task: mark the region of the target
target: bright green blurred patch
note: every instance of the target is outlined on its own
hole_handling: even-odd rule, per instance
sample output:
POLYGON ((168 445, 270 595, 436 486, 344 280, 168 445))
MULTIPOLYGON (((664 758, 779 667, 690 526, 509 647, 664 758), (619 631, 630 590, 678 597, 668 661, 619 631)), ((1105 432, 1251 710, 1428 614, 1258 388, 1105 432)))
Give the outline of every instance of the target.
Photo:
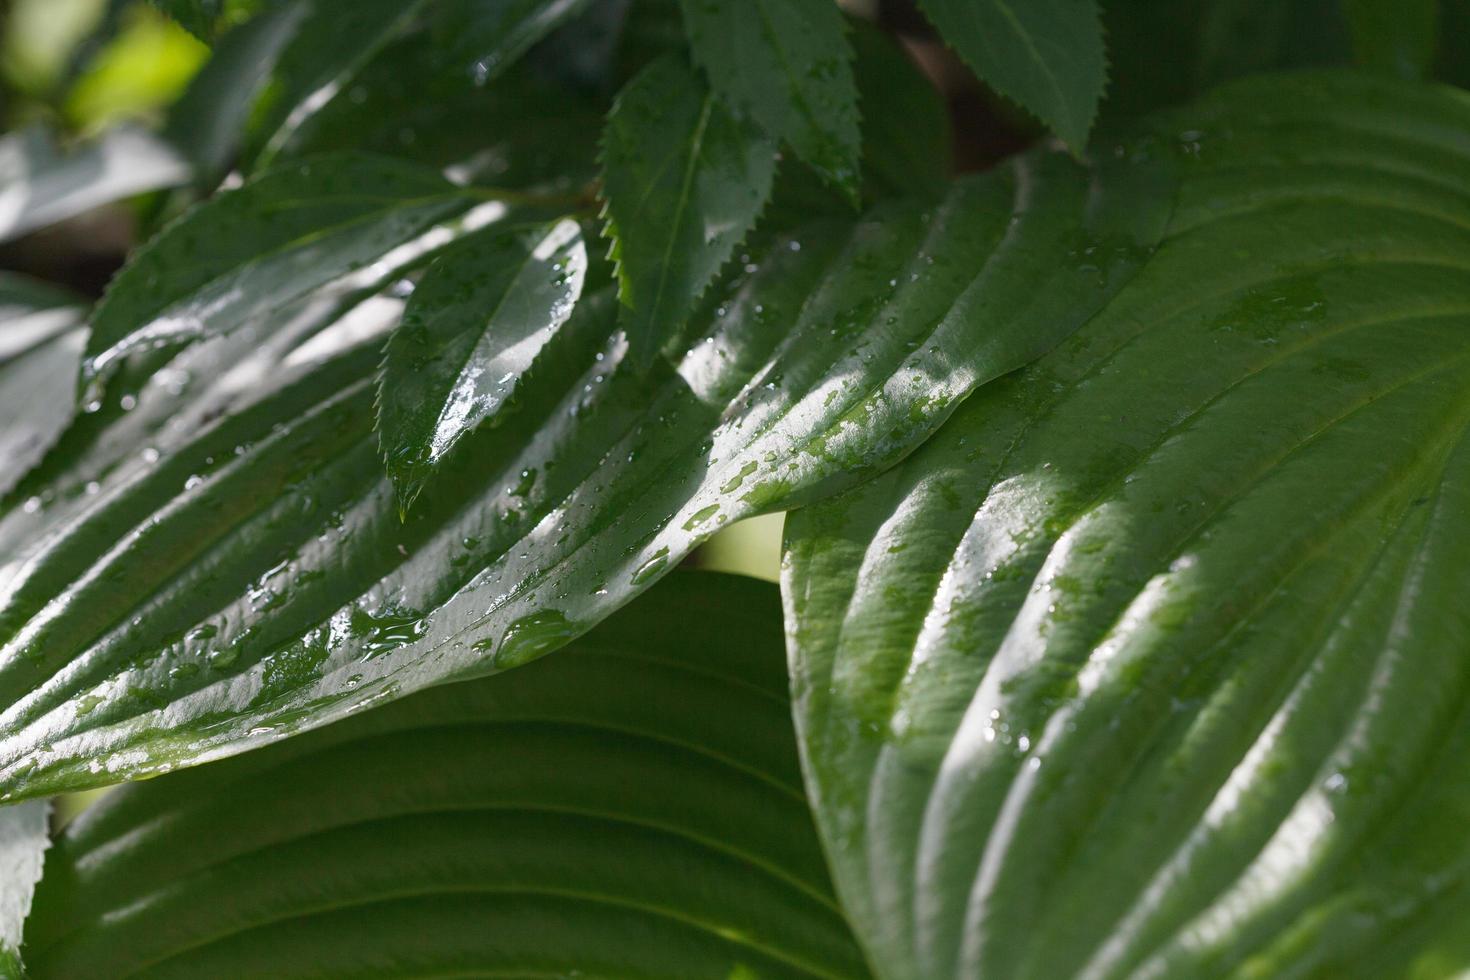
POLYGON ((64 107, 66 118, 80 129, 96 129, 123 118, 145 116, 175 100, 207 57, 210 49, 177 24, 148 7, 139 6, 130 11, 125 29, 90 64, 67 96, 64 107))

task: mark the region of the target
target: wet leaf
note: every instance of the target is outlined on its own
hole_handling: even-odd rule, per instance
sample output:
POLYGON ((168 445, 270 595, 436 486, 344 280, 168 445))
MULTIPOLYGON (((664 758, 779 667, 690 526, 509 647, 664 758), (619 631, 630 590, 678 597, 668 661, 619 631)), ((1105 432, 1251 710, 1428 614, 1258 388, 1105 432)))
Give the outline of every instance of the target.
POLYGON ((649 65, 622 90, 606 123, 603 150, 603 193, 623 304, 627 307, 626 328, 637 359, 650 363, 665 342, 678 334, 693 306, 755 224, 770 193, 775 167, 776 144, 754 127, 736 119, 689 69, 671 55, 649 65))
POLYGON ((1329 73, 1244 82, 1161 120, 1124 154, 1174 155, 1184 170, 1165 240, 1138 274, 1083 327, 1033 366, 977 392, 910 461, 853 493, 790 515, 786 587, 798 720, 814 802, 840 891, 880 974, 889 978, 1301 976, 1332 977, 1451 976, 1470 964, 1462 926, 1469 907, 1470 616, 1463 600, 1470 536, 1470 101, 1458 92, 1329 73))
POLYGON ((50 855, 27 937, 27 961, 37 979, 145 973, 158 977, 399 975, 859 978, 868 974, 835 901, 803 794, 786 694, 779 601, 774 586, 728 575, 678 574, 562 654, 502 678, 443 687, 257 753, 127 788, 111 795, 67 828, 50 855))
POLYGON ((695 62, 706 70, 717 95, 794 149, 795 153, 856 204, 859 196, 859 132, 858 93, 852 70, 853 56, 841 10, 829 0, 753 0, 731 4, 720 0, 680 0, 695 62))
POLYGON ((84 373, 95 380, 127 354, 232 331, 255 318, 273 315, 316 288, 362 269, 372 283, 375 266, 397 247, 406 246, 435 226, 468 210, 477 201, 433 172, 385 158, 339 155, 284 166, 232 192, 225 192, 198 206, 139 252, 115 278, 92 318, 84 373))
POLYGON ((520 233, 495 229, 464 239, 433 263, 412 295, 401 323, 387 343, 378 399, 378 426, 387 468, 405 512, 445 457, 473 430, 496 419, 553 336, 565 323, 581 293, 587 269, 587 252, 577 223, 567 219, 520 233))
MULTIPOLYGON (((400 319, 407 283, 375 296, 334 283, 290 300, 278 274, 240 286, 235 330, 121 358, 97 413, 82 415, 0 511, 0 795, 16 798, 154 773, 268 743, 440 682, 506 670, 564 645, 648 587, 715 531, 745 516, 781 509, 860 480, 908 453, 977 385, 1023 365, 1070 333, 1136 270, 1168 212, 1168 180, 1124 172, 1092 175, 1060 153, 1029 155, 995 172, 958 182, 940 199, 889 202, 860 219, 823 220, 794 234, 766 234, 706 299, 668 358, 643 371, 630 362, 607 265, 589 267, 584 295, 492 424, 463 435, 403 522, 382 464, 372 408, 384 337, 400 319)), ((200 212, 164 233, 151 252, 189 256, 210 274, 162 278, 125 322, 121 297, 148 283, 141 254, 108 298, 120 334, 152 322, 158 309, 197 309, 233 260, 257 261, 240 235, 210 234, 200 212)))

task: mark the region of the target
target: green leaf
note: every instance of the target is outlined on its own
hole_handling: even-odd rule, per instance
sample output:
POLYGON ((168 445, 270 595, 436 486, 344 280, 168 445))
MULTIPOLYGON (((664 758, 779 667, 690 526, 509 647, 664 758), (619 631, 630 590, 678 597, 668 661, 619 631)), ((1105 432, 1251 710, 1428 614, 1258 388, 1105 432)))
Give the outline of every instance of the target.
POLYGON ((235 191, 223 193, 195 208, 137 254, 116 277, 92 318, 84 373, 94 380, 129 353, 233 331, 259 317, 273 315, 314 289, 360 269, 368 272, 394 248, 407 245, 437 224, 467 211, 476 200, 433 172, 384 158, 340 155, 284 166, 235 191))
POLYGON ((1032 113, 1078 153, 1084 148, 1108 79, 1103 32, 1096 0, 920 0, 920 7, 965 62, 988 84, 1032 113))
MULTIPOLYGON (((330 284, 282 308, 255 295, 281 278, 258 279, 232 301, 266 311, 205 342, 124 357, 94 413, 84 414, 0 510, 0 796, 17 798, 155 773, 279 739, 436 683, 509 669, 565 644, 645 589, 722 526, 851 485, 903 456, 926 437, 971 388, 1023 365, 1073 331, 1137 268, 1167 214, 1168 191, 1134 173, 1090 174, 1061 153, 1037 154, 957 183, 939 200, 889 202, 861 219, 824 220, 793 235, 763 235, 692 319, 673 356, 643 370, 631 362, 606 265, 590 267, 583 297, 496 421, 464 436, 402 522, 372 426, 376 367, 409 287, 391 268, 378 278, 399 284, 370 299, 330 284)), ((237 238, 186 221, 167 230, 152 250, 200 253, 192 261, 221 261, 237 238)), ((136 323, 152 322, 154 307, 192 309, 214 280, 178 277, 140 308, 136 323)), ((148 275, 124 272, 116 291, 144 289, 148 275)))
POLYGON ((119 790, 67 827, 50 855, 28 932, 27 959, 36 979, 145 973, 159 977, 399 975, 860 978, 868 975, 834 898, 802 789, 786 693, 779 600, 774 586, 730 576, 685 573, 673 578, 563 654, 503 678, 442 687, 256 754, 119 790))
POLYGON ((856 204, 859 199, 859 162, 860 138, 857 90, 852 71, 853 52, 845 36, 846 26, 838 6, 830 0, 750 0, 741 4, 714 0, 680 0, 695 62, 705 69, 717 94, 791 147, 795 153, 856 204))
POLYGON ((1359 64, 1408 79, 1419 79, 1426 75, 1435 57, 1440 0, 1344 0, 1345 12, 1351 30, 1354 55, 1359 64))
POLYGON ((764 134, 733 117, 690 70, 670 55, 649 65, 622 90, 607 121, 603 149, 603 186, 609 237, 613 240, 627 332, 636 357, 648 364, 667 340, 677 335, 693 306, 755 224, 770 193, 775 167, 775 145, 764 134))
POLYGON ((0 273, 0 419, 5 420, 0 432, 0 495, 6 494, 41 457, 70 422, 75 401, 74 388, 86 331, 79 329, 85 312, 78 299, 44 284, 9 273, 0 273))
POLYGON ((301 126, 281 153, 294 157, 347 149, 391 155, 446 169, 461 179, 493 183, 497 187, 528 187, 560 193, 578 192, 596 176, 596 144, 603 116, 597 104, 544 81, 522 66, 507 69, 490 85, 476 85, 463 57, 449 57, 441 37, 446 30, 452 35, 459 26, 452 18, 394 42, 377 55, 355 78, 345 97, 335 97, 301 126))
POLYGON ((32 903, 34 890, 41 877, 44 853, 50 845, 48 822, 50 803, 38 800, 0 809, 0 976, 8 980, 18 980, 26 975, 20 957, 23 928, 32 903))
POLYGON ((297 131, 321 109, 350 88, 357 74, 396 36, 405 31, 428 0, 355 0, 348 4, 311 3, 297 30, 295 39, 284 48, 274 69, 272 82, 258 111, 251 157, 254 169, 266 168, 287 148, 297 131))
POLYGON ((0 241, 6 241, 110 203, 150 191, 186 183, 191 175, 186 161, 168 145, 140 129, 116 128, 92 141, 62 153, 51 134, 36 126, 0 137, 0 241))
POLYGON ((461 69, 469 74, 477 85, 484 85, 495 79, 536 43, 586 9, 591 0, 452 0, 448 5, 450 17, 461 22, 456 36, 451 40, 450 47, 464 62, 461 69))
POLYGON ((1161 120, 1123 154, 1178 157, 1184 169, 1167 235, 1146 266, 1070 339, 1018 374, 980 390, 911 460, 856 492, 790 515, 786 585, 799 730, 815 805, 840 890, 879 973, 887 978, 1018 977, 1397 976, 1433 934, 1470 965, 1450 926, 1470 902, 1470 785, 1463 762, 1470 739, 1470 623, 1463 598, 1470 525, 1470 96, 1347 73, 1253 80, 1161 120))
POLYGON ((196 184, 205 189, 215 187, 233 165, 246 137, 249 115, 282 52, 295 38, 311 6, 305 1, 282 3, 224 35, 178 101, 170 108, 164 136, 194 163, 196 184))
POLYGON ((587 252, 578 223, 566 219, 519 234, 494 229, 463 240, 433 264, 415 290, 386 348, 378 400, 378 426, 384 455, 404 513, 455 445, 481 425, 497 419, 556 332, 564 325, 582 292, 587 266, 587 252))

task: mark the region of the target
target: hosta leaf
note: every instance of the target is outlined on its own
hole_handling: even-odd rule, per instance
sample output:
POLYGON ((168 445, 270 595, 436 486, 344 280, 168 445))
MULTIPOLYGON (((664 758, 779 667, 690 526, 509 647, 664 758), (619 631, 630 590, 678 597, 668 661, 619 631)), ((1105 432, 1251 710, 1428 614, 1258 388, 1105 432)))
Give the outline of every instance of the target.
POLYGON ((44 854, 50 843, 48 820, 50 805, 45 801, 31 801, 14 806, 0 808, 0 976, 8 980, 17 980, 25 975, 20 959, 20 949, 24 924, 32 903, 34 889, 41 876, 44 854))
POLYGON ((603 186, 609 232, 619 266, 620 297, 627 308, 626 327, 636 358, 651 361, 662 344, 678 333, 694 304, 756 222, 770 192, 775 166, 775 145, 759 131, 734 117, 691 71, 670 55, 648 66, 624 88, 608 118, 603 145, 603 186))
POLYGON ((36 979, 146 974, 157 977, 415 975, 660 977, 669 978, 864 978, 864 964, 833 897, 801 786, 782 663, 779 601, 775 587, 734 576, 679 574, 562 655, 501 678, 439 688, 265 751, 118 791, 69 826, 51 853, 27 935, 27 961, 36 979))
POLYGON ((49 132, 33 127, 0 137, 0 241, 8 240, 109 203, 149 191, 187 183, 190 174, 187 162, 172 148, 144 131, 125 128, 114 129, 92 141, 62 153, 49 132))
POLYGON ((408 302, 402 322, 387 344, 378 400, 378 425, 387 467, 405 512, 437 467, 462 439, 503 410, 553 335, 568 319, 583 287, 587 265, 586 248, 577 222, 567 219, 519 233, 494 229, 463 240, 432 265, 408 302))
POLYGON ((281 167, 236 191, 224 193, 197 207, 141 251, 115 279, 91 321, 86 368, 89 377, 99 376, 128 353, 226 332, 285 307, 317 287, 375 263, 439 223, 469 209, 476 200, 435 173, 384 158, 341 155, 281 167))
POLYGON ((75 298, 35 281, 9 274, 0 274, 0 421, 0 496, 7 492, 46 451, 69 422, 75 402, 75 382, 85 335, 80 326, 85 311, 75 298))
MULTIPOLYGON (((641 370, 629 361, 605 264, 588 271, 588 286, 569 321, 551 337, 496 423, 464 436, 402 522, 371 425, 375 370, 403 300, 390 293, 344 311, 312 294, 206 342, 125 359, 97 413, 84 414, 0 513, 0 794, 15 798, 157 772, 271 741, 440 681, 505 670, 558 647, 634 597, 724 524, 847 485, 902 456, 927 435, 972 387, 1026 363, 1072 331, 1137 269, 1167 212, 1168 190, 1133 174, 1089 175, 1064 154, 1030 155, 996 172, 960 181, 940 200, 888 203, 862 219, 823 221, 796 234, 766 237, 692 319, 675 356, 641 370)), ((232 241, 183 223, 164 233, 154 250, 185 233, 209 261, 232 241)), ((189 286, 175 279, 181 293, 154 298, 163 306, 190 306, 189 286)))
POLYGON ((1125 154, 1176 154, 1185 167, 1166 239, 1139 274, 1051 355, 974 395, 919 454, 863 489, 790 517, 787 588, 798 717, 813 797, 840 890, 881 974, 889 978, 1395 977, 1435 933, 1448 944, 1470 896, 1470 784, 1462 761, 1470 736, 1470 622, 1463 599, 1470 529, 1470 96, 1344 74, 1283 77, 1241 84, 1169 117, 1125 154))
POLYGON ((852 69, 853 52, 848 42, 843 17, 837 5, 829 0, 749 0, 743 3, 727 3, 720 0, 680 0, 695 62, 706 70, 718 95, 793 148, 796 154, 854 201, 858 201, 860 137, 857 92, 852 69))
POLYGON ((1078 153, 1084 147, 1107 82, 1105 47, 1097 0, 920 0, 919 4, 947 42, 985 82, 1035 115, 1078 153))

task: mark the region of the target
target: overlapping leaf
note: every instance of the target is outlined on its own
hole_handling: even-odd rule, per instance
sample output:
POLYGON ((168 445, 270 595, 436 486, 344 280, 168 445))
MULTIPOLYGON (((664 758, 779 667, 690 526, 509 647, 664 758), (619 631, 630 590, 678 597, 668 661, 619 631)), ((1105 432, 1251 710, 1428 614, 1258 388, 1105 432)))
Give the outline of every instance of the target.
POLYGON ((680 0, 695 62, 706 70, 718 95, 794 149, 797 155, 856 203, 858 199, 860 135, 857 90, 852 71, 853 51, 846 38, 843 17, 837 5, 826 0, 750 0, 744 3, 727 3, 720 0, 680 0))
POLYGON ((26 958, 35 980, 106 975, 303 977, 373 975, 861 978, 868 973, 833 897, 801 786, 786 692, 779 603, 774 586, 735 577, 686 573, 673 578, 563 654, 503 678, 444 687, 259 753, 120 790, 66 829, 50 856, 27 935, 26 958))
POLYGON ((636 356, 647 364, 665 341, 678 334, 692 307, 754 226, 770 194, 775 168, 776 144, 755 127, 736 118, 676 56, 668 56, 647 67, 623 89, 607 121, 603 147, 603 185, 609 236, 613 241, 622 301, 627 308, 626 328, 636 356))
POLYGON ((577 222, 565 219, 518 233, 494 229, 459 243, 432 266, 408 302, 403 321, 387 344, 378 398, 378 423, 389 476, 393 479, 405 511, 434 471, 461 440, 504 410, 529 369, 569 316, 583 289, 588 255, 577 222))
POLYGON ((1107 60, 1097 0, 920 0, 919 4, 944 38, 984 81, 1034 114, 1078 153, 1084 148, 1107 82, 1107 60))
MULTIPOLYGON (((403 301, 392 293, 352 306, 352 292, 298 293, 289 277, 231 273, 227 260, 259 262, 225 225, 210 235, 201 215, 174 226, 119 279, 97 320, 114 347, 122 310, 136 309, 132 330, 150 333, 157 311, 207 309, 238 327, 187 348, 170 347, 124 357, 98 412, 84 415, 0 513, 0 792, 11 799, 166 770, 281 738, 437 682, 511 668, 581 633, 645 588, 723 524, 846 485, 909 452, 972 387, 1028 362, 1084 321, 1138 266, 1167 213, 1168 189, 1130 173, 1090 176, 1062 154, 1041 154, 955 185, 941 200, 887 203, 862 219, 819 223, 794 235, 769 235, 713 294, 680 341, 677 356, 641 371, 629 362, 606 269, 592 270, 576 312, 547 342, 514 401, 450 452, 404 522, 400 520, 372 427, 375 365, 403 301), (145 275, 149 255, 194 254, 174 275, 145 275)), ((268 211, 267 176, 209 207, 249 198, 268 211)), ((290 213, 317 213, 296 193, 290 213)))
MULTIPOLYGON (((224 193, 199 206, 138 253, 114 281, 91 320, 85 374, 94 379, 131 352, 229 332, 261 317, 270 317, 318 287, 361 269, 374 274, 373 265, 434 227, 471 209, 477 199, 430 171, 385 158, 340 155, 280 168, 239 191, 224 193)), ((393 270, 392 262, 383 263, 379 276, 393 270)))
POLYGON ((1470 899, 1470 778, 1470 618, 1464 602, 1470 539, 1470 96, 1342 74, 1270 79, 1238 85, 1171 117, 1124 153, 1178 156, 1185 168, 1169 233, 1146 267, 1083 328, 1035 365, 976 394, 912 460, 855 493, 792 515, 787 586, 800 731, 816 808, 842 896, 885 978, 1360 977, 1453 975, 1470 965, 1462 928, 1470 899))

